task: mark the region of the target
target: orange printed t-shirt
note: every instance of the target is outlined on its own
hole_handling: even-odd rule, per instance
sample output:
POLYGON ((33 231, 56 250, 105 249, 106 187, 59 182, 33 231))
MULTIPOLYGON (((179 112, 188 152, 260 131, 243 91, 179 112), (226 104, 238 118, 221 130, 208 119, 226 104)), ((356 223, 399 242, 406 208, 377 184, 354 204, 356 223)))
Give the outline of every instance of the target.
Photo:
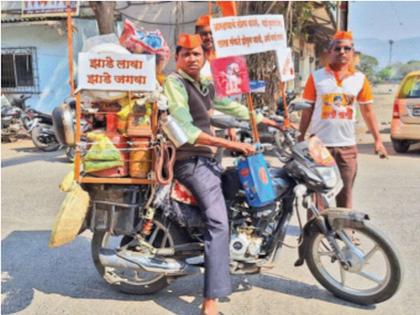
POLYGON ((317 135, 328 146, 348 146, 356 144, 355 129, 355 118, 356 108, 355 104, 357 101, 360 105, 371 104, 373 101, 372 91, 368 80, 363 73, 356 71, 350 71, 341 81, 337 76, 329 67, 325 67, 316 71, 308 78, 303 95, 304 100, 314 104, 314 108, 309 128, 309 133, 317 135))

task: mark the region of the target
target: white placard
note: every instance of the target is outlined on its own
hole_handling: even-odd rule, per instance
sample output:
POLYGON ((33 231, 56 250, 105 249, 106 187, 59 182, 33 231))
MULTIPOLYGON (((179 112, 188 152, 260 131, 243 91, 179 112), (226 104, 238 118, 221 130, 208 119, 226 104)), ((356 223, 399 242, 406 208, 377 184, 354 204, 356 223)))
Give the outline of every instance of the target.
POLYGON ((277 64, 280 76, 280 80, 283 82, 289 81, 294 79, 295 77, 294 65, 291 51, 290 47, 285 49, 276 49, 277 64))
POLYGON ((287 40, 286 31, 284 27, 284 20, 282 15, 253 15, 249 16, 234 16, 218 18, 212 18, 210 22, 217 58, 224 57, 259 53, 287 47, 287 40))
POLYGON ((96 90, 119 91, 152 91, 156 89, 155 55, 127 54, 112 54, 85 52, 79 53, 78 62, 78 90, 96 90))
POLYGON ((42 1, 28 0, 30 1, 24 0, 26 1, 22 1, 22 16, 66 16, 67 8, 67 4, 69 4, 71 11, 71 15, 79 15, 79 9, 80 1, 42 1))

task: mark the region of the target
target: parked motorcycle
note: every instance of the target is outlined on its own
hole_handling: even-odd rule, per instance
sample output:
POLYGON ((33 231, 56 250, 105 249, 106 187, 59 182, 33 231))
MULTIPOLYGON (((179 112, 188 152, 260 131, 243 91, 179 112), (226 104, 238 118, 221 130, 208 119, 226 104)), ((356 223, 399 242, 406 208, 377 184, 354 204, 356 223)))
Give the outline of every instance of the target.
POLYGON ((19 133, 24 129, 28 131, 31 126, 31 109, 26 107, 25 102, 30 96, 21 95, 21 96, 13 98, 10 104, 4 96, 2 98, 1 110, 2 130, 2 142, 15 142, 19 133))
POLYGON ((54 132, 52 118, 50 114, 43 113, 39 111, 33 110, 34 115, 33 117, 33 121, 32 125, 30 129, 31 137, 34 144, 37 148, 45 152, 50 152, 58 150, 60 147, 59 143, 54 132))
MULTIPOLYGON (((340 298, 357 304, 372 304, 382 302, 392 297, 400 287, 402 270, 399 256, 395 248, 385 235, 369 223, 369 216, 365 213, 332 207, 333 200, 343 185, 336 163, 319 139, 315 137, 303 142, 297 142, 298 132, 292 129, 276 132, 274 144, 261 144, 258 151, 266 153, 271 150, 284 165, 280 167, 268 167, 276 194, 276 199, 268 205, 256 208, 249 205, 239 182, 237 168, 229 167, 222 173, 222 184, 228 211, 230 230, 230 265, 232 274, 257 273, 264 267, 271 267, 277 263, 283 246, 287 246, 285 239, 288 225, 295 212, 301 229, 298 245, 298 259, 295 266, 306 264, 313 275, 324 287, 340 298), (322 198, 326 209, 322 212, 312 198, 315 193, 322 198), (312 219, 302 226, 300 215, 302 211, 312 213, 312 219)), ((203 264, 203 231, 204 223, 199 211, 188 196, 188 191, 178 182, 165 186, 93 184, 83 184, 83 188, 90 193, 91 203, 82 231, 88 228, 93 232, 91 247, 94 264, 101 277, 113 287, 124 292, 136 294, 147 294, 157 292, 179 277, 195 273, 203 264), (185 197, 182 202, 173 198, 178 192, 185 197)), ((234 127, 230 122, 228 127, 234 127)))

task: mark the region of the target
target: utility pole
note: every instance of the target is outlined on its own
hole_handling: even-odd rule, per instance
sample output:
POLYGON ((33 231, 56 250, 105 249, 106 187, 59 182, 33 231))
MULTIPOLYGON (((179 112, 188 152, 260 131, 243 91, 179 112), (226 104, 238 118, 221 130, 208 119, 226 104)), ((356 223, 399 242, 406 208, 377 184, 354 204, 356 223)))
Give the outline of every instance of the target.
POLYGON ((338 31, 342 29, 341 26, 341 3, 342 2, 338 1, 336 3, 336 31, 338 31))
POLYGON ((389 51, 389 66, 391 66, 392 56, 392 46, 394 42, 392 39, 390 40, 389 41, 390 48, 389 51))
POLYGON ((89 4, 95 14, 99 31, 99 34, 107 34, 114 33, 114 10, 116 6, 116 1, 91 1, 89 4))

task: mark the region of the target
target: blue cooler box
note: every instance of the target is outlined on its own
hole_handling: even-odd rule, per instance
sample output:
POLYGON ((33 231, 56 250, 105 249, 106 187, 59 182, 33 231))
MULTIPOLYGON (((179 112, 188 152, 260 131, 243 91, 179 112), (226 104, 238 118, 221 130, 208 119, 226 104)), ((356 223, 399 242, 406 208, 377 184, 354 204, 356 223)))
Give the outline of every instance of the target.
POLYGON ((263 154, 260 153, 255 155, 244 158, 238 159, 237 164, 237 169, 242 187, 245 191, 248 204, 253 207, 259 207, 264 206, 273 202, 275 198, 275 194, 266 161, 265 160, 263 154))

